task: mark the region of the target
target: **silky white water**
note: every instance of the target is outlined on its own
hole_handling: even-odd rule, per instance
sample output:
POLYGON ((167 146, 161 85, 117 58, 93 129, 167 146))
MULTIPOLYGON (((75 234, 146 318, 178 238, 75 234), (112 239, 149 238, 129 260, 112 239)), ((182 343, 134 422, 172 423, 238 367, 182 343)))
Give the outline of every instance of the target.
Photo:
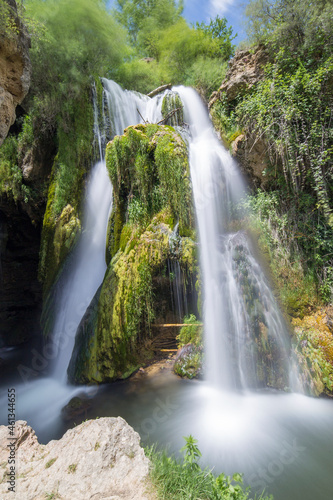
POLYGON ((290 338, 281 314, 263 273, 251 250, 249 242, 244 232, 232 233, 229 228, 231 204, 236 204, 245 193, 245 186, 236 163, 219 141, 214 131, 205 106, 199 96, 192 88, 177 87, 185 108, 185 121, 189 126, 190 137, 189 144, 190 166, 200 243, 201 265, 203 278, 206 379, 217 387, 225 389, 243 389, 270 386, 281 388, 293 386, 295 378, 290 352, 290 338), (263 335, 266 339, 264 347, 262 339, 263 335))

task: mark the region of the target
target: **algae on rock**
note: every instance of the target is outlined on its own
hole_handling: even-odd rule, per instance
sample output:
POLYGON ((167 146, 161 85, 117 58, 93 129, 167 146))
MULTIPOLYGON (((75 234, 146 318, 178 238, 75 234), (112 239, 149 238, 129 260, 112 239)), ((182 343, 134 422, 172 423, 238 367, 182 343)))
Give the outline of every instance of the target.
POLYGON ((164 97, 162 103, 162 110, 161 108, 163 118, 165 124, 173 126, 182 125, 184 121, 183 104, 179 94, 177 92, 170 90, 164 97))
POLYGON ((177 260, 185 278, 185 293, 194 293, 198 270, 196 245, 194 239, 192 198, 187 150, 184 141, 171 127, 152 125, 138 125, 126 129, 123 136, 117 136, 107 145, 106 158, 107 166, 113 186, 114 206, 109 222, 107 242, 107 269, 98 300, 91 314, 94 319, 88 336, 81 324, 78 330, 74 351, 68 372, 71 381, 77 383, 99 383, 127 377, 153 354, 148 346, 152 333, 151 325, 160 312, 161 307, 159 294, 156 294, 156 283, 167 267, 168 262, 177 260), (175 237, 175 224, 179 223, 179 236, 175 237))

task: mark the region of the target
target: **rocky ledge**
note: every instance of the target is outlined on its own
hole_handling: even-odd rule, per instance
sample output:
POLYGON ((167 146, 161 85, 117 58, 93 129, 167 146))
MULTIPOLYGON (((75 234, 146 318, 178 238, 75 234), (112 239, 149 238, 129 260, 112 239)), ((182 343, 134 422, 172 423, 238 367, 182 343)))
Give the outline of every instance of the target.
MULTIPOLYGON (((155 498, 149 479, 149 461, 139 443, 141 437, 119 416, 118 418, 102 418, 85 422, 73 429, 68 430, 60 440, 50 442, 46 445, 39 444, 34 430, 23 421, 16 422, 16 499, 41 500, 47 498, 55 498, 63 500, 116 500, 121 499, 134 500, 146 500, 155 498)), ((0 497, 4 499, 13 495, 8 490, 8 476, 9 470, 8 459, 10 451, 8 447, 8 428, 0 425, 0 468, 2 475, 0 487, 0 497)))

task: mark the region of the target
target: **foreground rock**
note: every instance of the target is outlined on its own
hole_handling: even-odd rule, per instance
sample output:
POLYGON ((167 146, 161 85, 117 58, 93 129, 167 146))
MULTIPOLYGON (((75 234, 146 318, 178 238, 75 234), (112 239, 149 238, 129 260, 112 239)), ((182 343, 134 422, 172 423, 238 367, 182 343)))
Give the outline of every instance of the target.
MULTIPOLYGON (((40 445, 34 432, 23 420, 16 423, 17 446, 16 457, 17 470, 16 489, 16 499, 39 500, 51 497, 66 500, 107 500, 130 499, 141 500, 156 498, 149 491, 150 485, 148 477, 149 469, 149 461, 139 443, 140 437, 121 417, 116 418, 104 418, 88 421, 70 430, 58 441, 52 441, 45 445, 40 445)), ((13 497, 8 491, 6 463, 8 459, 8 429, 4 426, 0 426, 0 460, 3 476, 0 486, 0 498, 13 497)))

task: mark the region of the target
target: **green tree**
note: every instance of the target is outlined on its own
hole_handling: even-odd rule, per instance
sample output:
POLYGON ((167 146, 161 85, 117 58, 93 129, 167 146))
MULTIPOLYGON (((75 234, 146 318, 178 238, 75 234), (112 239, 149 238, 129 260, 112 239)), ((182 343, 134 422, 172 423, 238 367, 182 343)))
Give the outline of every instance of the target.
POLYGON ((297 66, 300 58, 306 66, 318 65, 322 59, 332 55, 333 43, 333 6, 331 0, 252 0, 247 7, 246 12, 248 20, 248 33, 251 41, 255 43, 263 43, 269 47, 274 57, 277 57, 285 68, 297 66))
POLYGON ((196 22, 196 29, 202 31, 212 39, 218 42, 217 45, 218 49, 215 56, 227 61, 234 54, 235 46, 231 42, 236 38, 237 34, 233 36, 233 31, 232 27, 227 27, 227 19, 216 16, 216 18, 211 20, 209 24, 200 23, 196 22))
POLYGON ((98 0, 28 0, 25 4, 27 18, 31 20, 30 25, 34 27, 34 35, 32 39, 31 57, 33 66, 32 97, 41 101, 40 106, 47 111, 49 122, 59 114, 65 115, 68 111, 68 106, 88 86, 92 76, 112 75, 113 71, 121 62, 126 52, 125 33, 116 23, 104 3, 98 0))
POLYGON ((140 31, 142 39, 150 33, 163 29, 175 23, 179 18, 183 10, 183 0, 176 1, 174 0, 117 0, 116 5, 116 17, 127 30, 129 34, 132 44, 137 44, 140 31), (143 32, 145 35, 142 37, 143 32))

